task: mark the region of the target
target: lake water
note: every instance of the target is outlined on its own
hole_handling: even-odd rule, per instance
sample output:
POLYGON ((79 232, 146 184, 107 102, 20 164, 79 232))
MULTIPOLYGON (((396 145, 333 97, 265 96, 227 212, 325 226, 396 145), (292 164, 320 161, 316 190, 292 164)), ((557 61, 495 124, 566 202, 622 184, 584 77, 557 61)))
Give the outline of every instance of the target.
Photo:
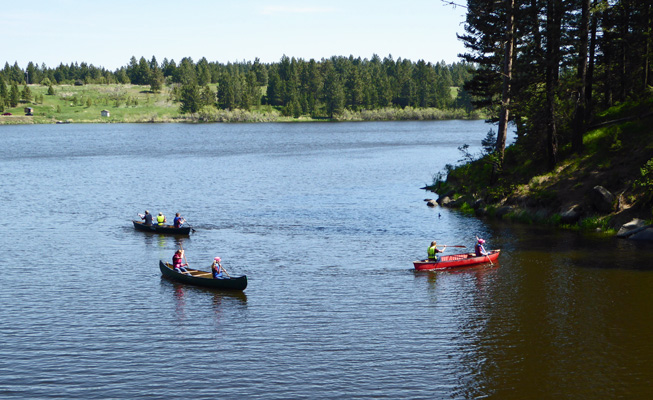
POLYGON ((469 143, 476 152, 490 127, 479 121, 280 124, 184 124, 0 126, 4 154, 0 160, 3 258, 0 299, 0 398, 7 399, 243 399, 473 399, 576 398, 649 399, 653 394, 653 252, 651 246, 602 237, 475 219, 452 210, 426 207, 424 199, 436 195, 418 189, 431 182, 433 174, 462 158, 456 147, 469 143), (158 260, 168 260, 181 244, 191 267, 206 269, 216 255, 232 275, 247 274, 250 286, 241 294, 225 293, 172 283, 160 277, 158 260), (489 247, 503 249, 496 265, 446 272, 414 272, 412 261, 424 257, 429 243, 473 246, 475 234, 487 239, 489 247), (197 231, 186 239, 135 232, 131 220, 146 209, 172 217, 179 211, 197 231))

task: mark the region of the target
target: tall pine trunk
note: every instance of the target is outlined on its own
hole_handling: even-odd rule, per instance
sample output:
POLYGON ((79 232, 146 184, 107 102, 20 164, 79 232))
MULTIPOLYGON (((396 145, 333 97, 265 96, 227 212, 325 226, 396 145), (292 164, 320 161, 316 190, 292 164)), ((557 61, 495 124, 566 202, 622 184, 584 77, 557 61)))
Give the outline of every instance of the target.
POLYGON ((651 81, 650 71, 651 61, 651 50, 653 38, 652 39, 653 29, 652 27, 653 23, 653 5, 649 4, 646 10, 646 15, 647 27, 646 44, 644 66, 644 75, 643 79, 644 89, 653 84, 651 81))
POLYGON ((503 165, 504 154, 507 134, 508 124, 510 116, 511 86, 513 62, 515 35, 515 0, 506 0, 507 8, 506 38, 504 48, 503 72, 502 87, 502 99, 499 120, 496 146, 496 150, 499 156, 499 166, 503 165))
MULTIPOLYGON (((595 9, 591 17, 590 32, 589 55, 586 82, 586 87, 585 91, 586 97, 586 106, 588 107, 586 115, 591 116, 593 108, 593 87, 594 75, 595 59, 597 36, 597 29, 598 21, 597 12, 595 9)), ((594 8, 603 0, 594 0, 594 8)))
POLYGON ((557 163, 558 142, 556 120, 556 92, 559 76, 560 50, 561 20, 562 7, 561 0, 547 0, 547 19, 546 23, 547 27, 546 68, 546 129, 546 142, 548 167, 551 171, 557 163))
POLYGON ((586 131, 586 103, 587 99, 585 94, 587 74, 587 69, 589 18, 589 14, 590 0, 582 0, 581 20, 579 30, 579 40, 578 69, 577 73, 578 83, 578 93, 575 111, 572 136, 572 151, 578 154, 582 153, 583 145, 583 137, 586 131))

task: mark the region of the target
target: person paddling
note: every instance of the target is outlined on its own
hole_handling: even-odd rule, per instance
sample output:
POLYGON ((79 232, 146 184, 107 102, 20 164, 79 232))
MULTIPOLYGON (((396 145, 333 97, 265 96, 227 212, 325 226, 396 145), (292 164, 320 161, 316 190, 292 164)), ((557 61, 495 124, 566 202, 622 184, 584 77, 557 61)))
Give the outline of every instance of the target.
POLYGON ((187 275, 192 275, 188 272, 186 268, 189 265, 186 263, 184 263, 184 250, 181 250, 181 249, 176 251, 172 258, 173 264, 173 268, 176 272, 181 273, 183 273, 187 275))
POLYGON ((176 228, 180 228, 184 222, 186 222, 184 218, 180 216, 180 213, 176 213, 174 220, 174 227, 176 228))
POLYGON ((484 249, 483 244, 485 244, 485 240, 480 238, 477 238, 477 242, 475 246, 475 255, 478 256, 487 256, 489 253, 484 249))
POLYGON ((446 250, 447 245, 443 245, 445 246, 441 249, 437 249, 437 242, 433 241, 427 251, 429 261, 433 261, 437 262, 439 260, 439 256, 436 254, 439 253, 444 252, 445 248, 446 250))
POLYGON ((153 221, 152 213, 151 215, 149 211, 150 210, 145 210, 145 213, 143 214, 138 214, 141 219, 143 220, 145 225, 152 225, 153 221))
POLYGON ((212 275, 214 279, 224 279, 223 272, 226 273, 226 270, 222 267, 221 262, 220 264, 221 258, 219 257, 215 257, 211 267, 212 275))

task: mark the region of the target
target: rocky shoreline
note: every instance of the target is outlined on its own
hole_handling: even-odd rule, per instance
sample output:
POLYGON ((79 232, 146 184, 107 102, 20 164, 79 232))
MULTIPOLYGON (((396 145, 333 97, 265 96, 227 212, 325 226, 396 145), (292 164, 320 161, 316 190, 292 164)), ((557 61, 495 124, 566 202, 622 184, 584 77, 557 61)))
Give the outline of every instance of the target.
POLYGON ((557 225, 570 226, 578 225, 585 218, 600 216, 613 216, 616 225, 614 229, 616 237, 622 239, 653 242, 653 224, 649 224, 646 220, 632 215, 636 214, 624 205, 620 196, 616 196, 602 186, 595 186, 587 197, 585 202, 578 202, 568 205, 565 209, 555 212, 546 208, 539 208, 523 207, 505 202, 494 204, 488 204, 481 198, 476 199, 466 195, 455 197, 456 192, 452 190, 439 196, 436 200, 428 198, 424 200, 429 207, 441 207, 461 209, 473 212, 475 216, 517 221, 524 220, 531 222, 536 221, 556 221, 557 225), (626 219, 627 222, 618 222, 626 219))

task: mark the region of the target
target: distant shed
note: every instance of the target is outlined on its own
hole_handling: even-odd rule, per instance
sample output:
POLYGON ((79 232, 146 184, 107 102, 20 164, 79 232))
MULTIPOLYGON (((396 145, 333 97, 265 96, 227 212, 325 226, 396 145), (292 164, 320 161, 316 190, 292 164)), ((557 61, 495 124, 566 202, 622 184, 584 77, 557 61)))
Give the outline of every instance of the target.
POLYGON ((104 117, 110 117, 110 113, 108 109, 107 111, 106 109, 101 111, 101 116, 104 117))

